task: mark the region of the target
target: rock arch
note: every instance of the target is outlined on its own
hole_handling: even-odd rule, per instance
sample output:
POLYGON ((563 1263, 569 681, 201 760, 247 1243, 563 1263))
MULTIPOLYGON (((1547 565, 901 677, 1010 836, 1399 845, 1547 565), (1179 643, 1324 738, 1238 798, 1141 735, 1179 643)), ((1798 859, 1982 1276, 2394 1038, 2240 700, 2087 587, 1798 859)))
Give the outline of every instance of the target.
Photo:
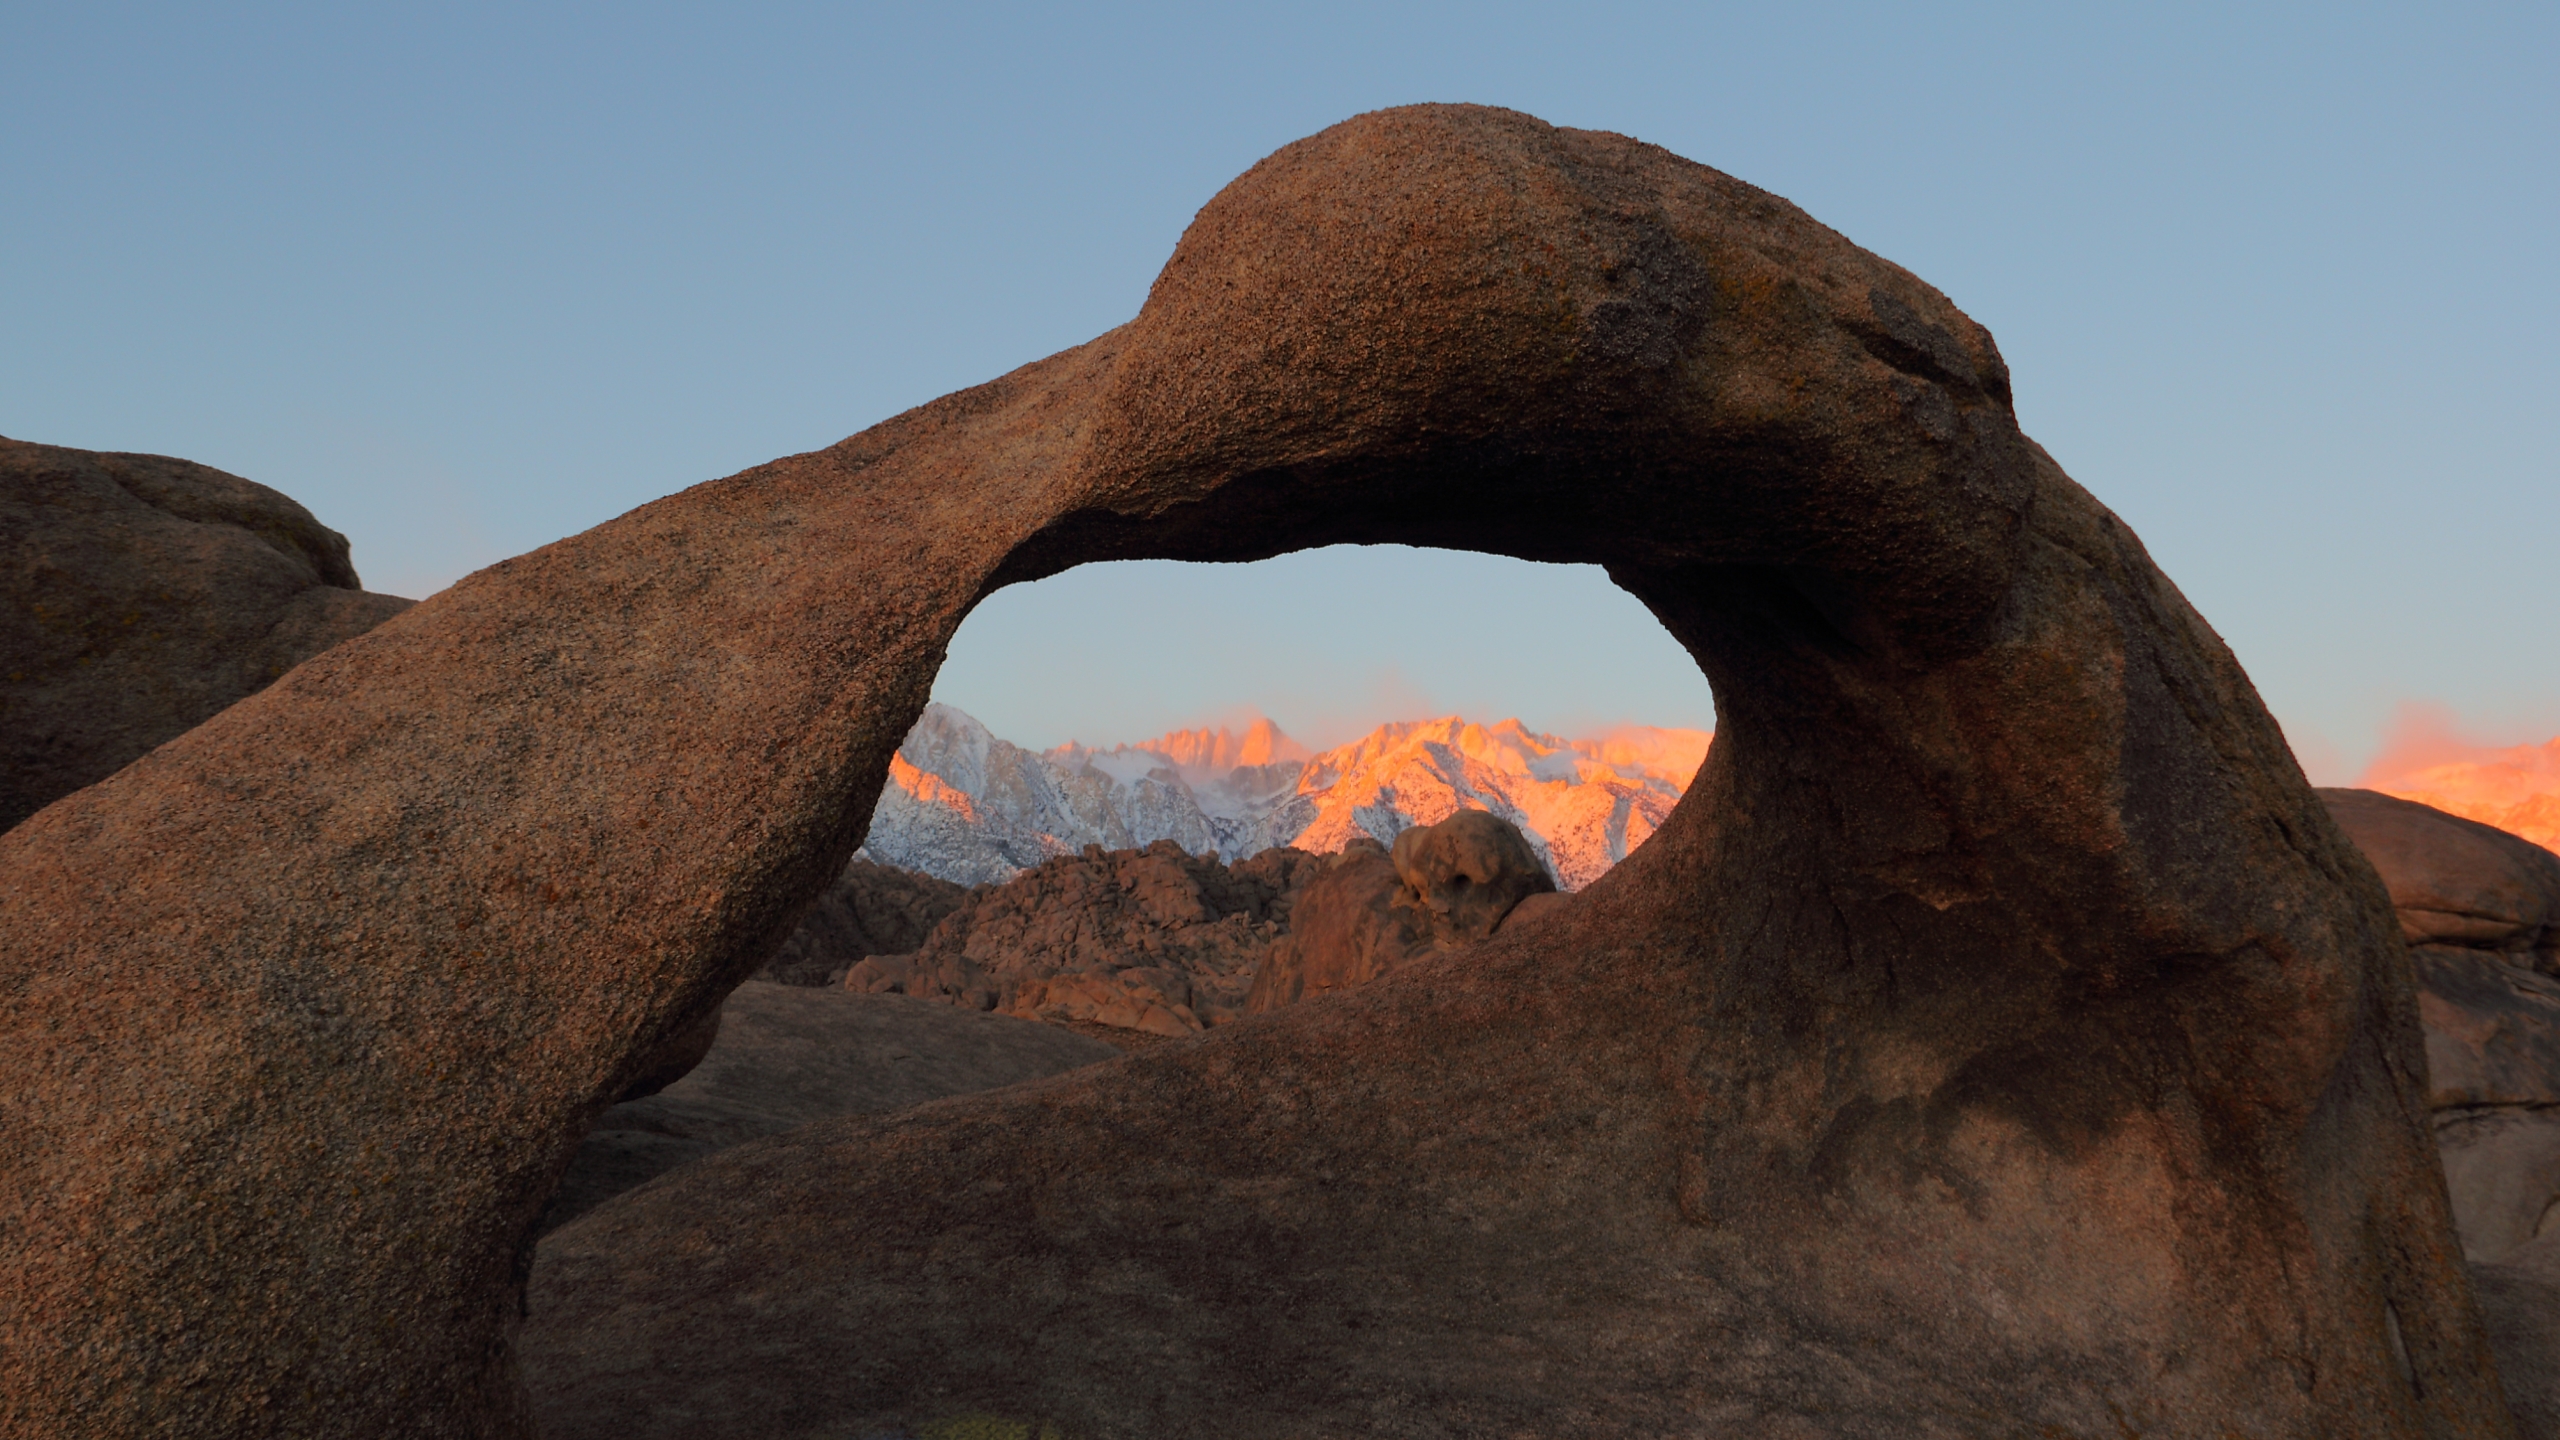
POLYGON ((1765 194, 1653 147, 1492 110, 1435 106, 1367 115, 1274 154, 1205 207, 1131 325, 847 440, 688 491, 477 575, 0 838, 2 1384, 10 1434, 523 1434, 530 1414, 510 1348, 533 1218, 583 1124, 645 1050, 735 984, 847 852, 953 628, 987 589, 1100 557, 1250 558, 1337 540, 1400 540, 1606 564, 1693 652, 1719 690, 1720 743, 1669 826, 1562 914, 1502 938, 1470 974, 1435 969, 1046 1086, 741 1146, 694 1172, 752 1212, 715 1234, 669 1210, 628 1218, 655 1250, 639 1271, 574 1244, 546 1263, 534 1303, 574 1344, 534 1356, 554 1413, 687 1388, 697 1417, 746 1400, 759 1433, 958 1409, 1045 1417, 1091 1434, 1530 1433, 2491 1435, 2506 1426, 2424 1132, 2415 1014, 2386 896, 2314 800, 2238 666, 2122 527, 2018 431, 1992 339, 1929 287, 1765 194), (799 1334, 742 1381, 704 1340, 816 1222, 855 1226, 756 1303, 799 1334), (838 1345, 854 1311, 873 1352, 838 1345))

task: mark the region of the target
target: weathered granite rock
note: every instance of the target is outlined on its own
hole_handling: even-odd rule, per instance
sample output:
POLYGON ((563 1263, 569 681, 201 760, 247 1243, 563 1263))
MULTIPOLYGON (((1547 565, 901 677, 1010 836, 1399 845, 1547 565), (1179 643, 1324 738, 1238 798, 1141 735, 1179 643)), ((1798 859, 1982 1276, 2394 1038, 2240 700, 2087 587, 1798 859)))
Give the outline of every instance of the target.
POLYGON ((2509 1429, 2429 1140, 2416 1004, 2389 896, 2315 798, 2237 664, 2125 528, 2018 432, 1997 348, 1942 295, 1769 195, 1655 148, 1494 110, 1429 106, 1365 116, 1274 154, 1203 208, 1131 325, 843 442, 688 491, 466 580, 0 837, 0 1388, 15 1435, 525 1434, 532 1408, 512 1357, 527 1236, 579 1139, 649 1049, 735 988, 839 872, 952 633, 987 591, 1103 558, 1237 560, 1355 540, 1452 546, 1607 567, 1700 661, 1723 727, 1693 787, 1643 848, 1550 916, 1356 990, 1019 1088, 808 1125, 710 1155, 552 1235, 522 1292, 526 1383, 577 1404, 555 1435, 862 1434, 969 1412, 1109 1435, 1507 1434, 2499 1436, 2509 1429))
POLYGON ((2545 974, 2560 975, 2560 856, 2519 836, 2420 803, 2368 790, 2323 789, 2322 799, 2383 875, 2407 939, 2413 945, 2447 945, 2499 953, 2545 974))
POLYGON ((691 1073, 713 1049, 723 1029, 724 1007, 716 1009, 689 1026, 667 1037, 643 1062, 635 1079, 623 1091, 619 1100, 627 1102, 658 1093, 691 1073))
POLYGON ((1371 840, 1355 839, 1335 854, 1324 857, 1293 905, 1291 932, 1275 943, 1255 974, 1244 1009, 1257 1015, 1320 994, 1361 986, 1436 949, 1424 915, 1399 902, 1404 888, 1386 848, 1371 840))
POLYGON ((344 538, 280 492, 205 466, 160 456, 82 451, 0 438, 0 612, 11 619, 0 635, 0 830, 65 794, 95 782, 341 640, 373 628, 412 602, 362 591, 344 538))
POLYGON ((2412 948, 2429 1068, 2436 1137, 2455 1223, 2466 1254, 2474 1263, 2503 1261, 2540 1235, 2560 1229, 2560 981, 2522 968, 2496 953, 2471 948, 2425 945, 2412 948))
POLYGON ((2560 1232, 2531 1243, 2500 1261, 2475 1263, 2472 1269, 2505 1394, 2511 1406, 2519 1440, 2560 1440, 2560 1232))
POLYGON ((1556 885, 1516 825, 1487 812, 1463 810, 1437 824, 1412 827, 1398 834, 1389 855, 1406 896, 1427 915, 1432 932, 1443 945, 1472 943, 1490 935, 1514 906, 1528 895, 1556 891, 1556 885))
POLYGON ((2411 953, 2424 1034, 2436 1135, 2458 1234, 2474 1263, 2504 1262, 2545 1231, 2560 1227, 2560 983, 2554 945, 2560 945, 2560 856, 2492 827, 2414 802, 2370 791, 2324 788, 2319 794, 2339 823, 2374 863, 2392 897, 2411 953))
POLYGON ((655 1092, 607 1109, 578 1149, 539 1228, 546 1232, 661 1174, 733 1144, 836 1115, 888 1111, 942 1097, 998 1088, 1112 1058, 1120 1052, 1106 1043, 1045 1026, 891 996, 850 995, 841 990, 782 985, 757 979, 740 986, 723 1006, 718 1039, 688 1073, 655 1092))
POLYGON ((2436 1137, 2456 1229, 2477 1283, 2490 1338, 2521 1437, 2560 1440, 2560 978, 2560 858, 2520 837, 2426 805, 2371 791, 2324 788, 2319 796, 2381 874, 2410 945, 2426 1049, 2436 1137))
POLYGON ((1168 1036, 1193 1033, 1239 1015, 1258 969, 1288 924, 1296 890, 1321 863, 1303 852, 1276 847, 1229 867, 1212 854, 1193 855, 1170 839, 1140 849, 1111 851, 1089 844, 1080 855, 1052 857, 999 886, 979 887, 910 954, 865 957, 844 975, 846 987, 862 993, 896 993, 1052 1022, 1080 1021, 1168 1036))
POLYGON ((971 889, 930 875, 856 857, 810 909, 790 937, 759 973, 763 978, 790 985, 838 985, 852 966, 871 955, 907 955, 921 947, 936 924, 967 902, 971 889))
POLYGON ((1373 841, 1355 840, 1324 861, 1293 906, 1290 933, 1271 948, 1268 959, 1255 975, 1244 1009, 1257 1014, 1318 994, 1362 985, 1420 958, 1473 945, 1489 936, 1525 898, 1556 893, 1555 883, 1516 825, 1483 811, 1461 811, 1436 825, 1414 826, 1399 833, 1391 853, 1373 841))

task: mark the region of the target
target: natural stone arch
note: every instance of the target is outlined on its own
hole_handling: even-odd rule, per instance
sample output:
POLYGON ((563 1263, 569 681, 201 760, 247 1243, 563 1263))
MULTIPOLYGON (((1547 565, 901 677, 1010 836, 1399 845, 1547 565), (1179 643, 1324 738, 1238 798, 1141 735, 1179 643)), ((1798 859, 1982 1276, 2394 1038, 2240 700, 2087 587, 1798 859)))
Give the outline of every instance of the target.
POLYGON ((700 1428, 739 1396, 704 1329, 810 1217, 853 1224, 771 1305, 820 1329, 774 1353, 742 1429, 962 1408, 1051 1417, 1096 1433, 2500 1434, 2506 1427, 2427 1142, 2407 966, 2379 883, 2318 807, 2237 665, 2123 528, 2018 432, 1992 340, 1933 290, 1769 196, 1654 148, 1498 111, 1438 107, 1368 115, 1275 154, 1206 207, 1130 326, 843 442, 686 492, 476 576, 1 837, 1 1384, 12 1434, 514 1433, 528 1415, 509 1352, 530 1223, 582 1126, 644 1052, 745 974, 849 850, 952 630, 986 589, 1100 557, 1246 558, 1343 539, 1400 540, 1603 563, 1693 651, 1719 689, 1719 744, 1669 825, 1571 908, 1446 965, 1057 1083, 740 1146, 675 1182, 751 1197, 720 1234, 620 1205, 564 1231, 535 1303, 589 1349, 537 1354, 549 1403, 686 1387, 700 1428), (891 1364, 825 1350, 849 1305, 891 1364), (598 1258, 621 1224, 657 1248, 637 1271, 598 1258))

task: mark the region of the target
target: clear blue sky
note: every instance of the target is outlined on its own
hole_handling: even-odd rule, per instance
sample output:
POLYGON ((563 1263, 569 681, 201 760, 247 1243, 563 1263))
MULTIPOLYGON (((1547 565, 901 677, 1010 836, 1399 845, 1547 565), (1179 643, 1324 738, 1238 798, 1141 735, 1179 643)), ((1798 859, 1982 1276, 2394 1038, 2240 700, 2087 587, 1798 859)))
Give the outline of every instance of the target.
MULTIPOLYGON (((349 535, 369 584, 411 595, 694 482, 832 441, 907 407, 1082 340, 1129 317, 1193 211, 1258 156, 1357 111, 1420 100, 1477 100, 1652 140, 1772 190, 1941 287, 2000 338, 2027 429, 2128 520, 2239 653, 2319 776, 2356 769, 2400 701, 2445 703, 2488 740, 2560 733, 2560 631, 2550 605, 2560 511, 2560 5, 2525 5, 973 6, 153 6, 13 0, 0 21, 0 435, 189 456, 282 488, 349 535)), ((941 693, 1025 742, 1133 737, 1249 703, 1314 736, 1393 711, 1515 712, 1536 725, 1706 721, 1704 688, 1640 611, 1593 574, 1371 550, 1300 557, 1245 571, 1089 569, 989 602, 957 642, 941 693)))

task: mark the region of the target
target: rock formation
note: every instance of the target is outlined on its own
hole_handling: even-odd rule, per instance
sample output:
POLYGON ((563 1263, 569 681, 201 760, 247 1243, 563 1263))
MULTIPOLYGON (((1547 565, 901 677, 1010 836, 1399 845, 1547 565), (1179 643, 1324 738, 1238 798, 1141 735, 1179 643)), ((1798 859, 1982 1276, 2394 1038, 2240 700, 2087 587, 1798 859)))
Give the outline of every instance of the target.
POLYGON ((1353 743, 1311 757, 1266 720, 1247 732, 1178 731, 1154 741, 1102 750, 1071 744, 1041 753, 1011 745, 953 706, 930 704, 896 755, 864 849, 870 857, 964 883, 998 882, 1049 857, 1077 853, 1087 844, 1125 850, 1169 838, 1187 851, 1243 859, 1280 845, 1330 854, 1360 836, 1389 845, 1406 826, 1433 823, 1465 809, 1484 809, 1517 825, 1560 885, 1574 890, 1598 878, 1661 825, 1703 759, 1707 732, 1629 726, 1602 737, 1575 741, 1528 731, 1515 719, 1484 727, 1456 717, 1384 725, 1353 743))
POLYGON ((690 490, 466 579, 0 837, 0 1423, 12 1436, 525 1435, 538 1389, 554 1435, 864 1434, 976 1414, 1109 1435, 1506 1434, 2501 1436, 2510 1430, 2432 1151, 2416 1003, 2387 893, 2308 787, 2237 663, 2119 522, 2019 432, 1994 342, 1938 292, 1768 194, 1650 146, 1497 110, 1423 106, 1364 116, 1278 151, 1204 206, 1128 326, 841 442, 690 490), (520 1292, 528 1234, 586 1129, 657 1043, 718 1005, 842 870, 952 634, 981 595, 1092 560, 1236 560, 1366 540, 1607 565, 1715 683, 1721 729, 1697 780, 1655 836, 1567 906, 1322 1004, 1295 1006, 1034 1085, 800 1127, 701 1159, 553 1234, 520 1292))
POLYGON ((2473 1261, 2504 1261, 2540 1234, 2560 1228, 2560 1037, 2560 857, 2508 833, 2413 802, 2363 790, 2323 790, 2321 798, 2382 874, 2411 947, 2426 1045, 2432 1105, 2458 1233, 2473 1261))
POLYGON ((1528 897, 1555 893, 1555 885, 1517 827, 1484 811, 1465 810, 1436 825, 1414 827, 1398 834, 1392 853, 1363 835, 1326 860, 1294 902, 1288 935, 1273 946, 1247 997, 1246 1009, 1257 1014, 1322 993, 1359 986, 1426 956, 1464 948, 1485 939, 1528 897))
POLYGON ((344 538, 280 492, 205 466, 161 456, 92 452, 0 439, 0 531, 9 552, 0 569, 0 612, 12 617, 0 647, 0 829, 10 828, 56 798, 103 778, 341 640, 373 628, 412 602, 362 591, 344 538))
POLYGON ((888 996, 870 996, 750 980, 723 1005, 716 1039, 688 1073, 647 1095, 626 1100, 605 1111, 578 1149, 539 1228, 548 1231, 671 1169, 736 1144, 836 1115, 891 1111, 928 1100, 1011 1085, 1114 1057, 1119 1051, 1105 1043, 1044 1026, 888 996))
POLYGON ((2415 964, 2436 1132, 2458 1234, 2478 1276, 2506 1387, 2522 1433, 2531 1440, 2560 1437, 2560 1232, 2560 1058, 2560 857, 2515 835, 2421 804, 2365 790, 2322 790, 2321 799, 2379 870, 2392 897, 2415 964))
POLYGON ((1231 867, 1161 839, 1143 850, 1105 851, 1096 844, 1080 855, 1055 857, 999 886, 976 890, 910 954, 874 954, 849 969, 844 984, 859 993, 897 993, 1032 1019, 1080 1022, 1170 1036, 1196 1032, 1239 1015, 1266 956, 1287 929, 1294 892, 1317 867, 1306 853, 1276 848, 1231 867))
POLYGON ((906 955, 919 949, 938 922, 968 902, 970 889, 933 876, 856 857, 809 910, 795 930, 760 972, 763 978, 790 985, 837 985, 853 965, 869 955, 906 955))

